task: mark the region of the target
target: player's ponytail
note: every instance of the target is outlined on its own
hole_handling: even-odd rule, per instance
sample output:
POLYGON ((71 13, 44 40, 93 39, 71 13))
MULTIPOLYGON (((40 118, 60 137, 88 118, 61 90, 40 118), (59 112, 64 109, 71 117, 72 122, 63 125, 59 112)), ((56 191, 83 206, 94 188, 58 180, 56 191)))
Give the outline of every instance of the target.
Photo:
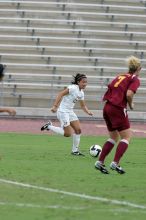
POLYGON ((73 78, 72 84, 74 84, 78 85, 78 81, 79 83, 83 78, 87 78, 85 74, 83 74, 77 73, 74 77, 73 75, 74 80, 73 78))
POLYGON ((134 56, 129 56, 131 57, 128 57, 126 61, 127 61, 128 66, 129 70, 129 73, 133 73, 132 74, 140 68, 141 68, 141 62, 139 58, 138 60, 138 58, 134 56))

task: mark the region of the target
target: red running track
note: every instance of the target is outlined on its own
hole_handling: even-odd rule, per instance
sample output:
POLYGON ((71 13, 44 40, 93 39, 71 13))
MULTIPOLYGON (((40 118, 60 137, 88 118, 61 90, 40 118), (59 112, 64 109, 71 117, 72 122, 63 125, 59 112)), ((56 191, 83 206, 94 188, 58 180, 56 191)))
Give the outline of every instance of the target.
MULTIPOLYGON (((45 123, 47 122, 47 120, 33 119, 13 119, 9 118, 5 119, 4 118, 0 118, 0 132, 12 132, 23 133, 42 134, 53 134, 50 132, 46 132, 48 131, 42 132, 40 130, 41 126, 45 123)), ((108 135, 106 127, 104 122, 94 121, 81 121, 82 135, 92 135, 96 136, 103 135, 108 135)), ((133 135, 133 136, 138 137, 146 137, 146 123, 131 122, 131 127, 133 135)), ((59 125, 58 121, 52 120, 53 124, 57 126, 59 126, 59 125)))

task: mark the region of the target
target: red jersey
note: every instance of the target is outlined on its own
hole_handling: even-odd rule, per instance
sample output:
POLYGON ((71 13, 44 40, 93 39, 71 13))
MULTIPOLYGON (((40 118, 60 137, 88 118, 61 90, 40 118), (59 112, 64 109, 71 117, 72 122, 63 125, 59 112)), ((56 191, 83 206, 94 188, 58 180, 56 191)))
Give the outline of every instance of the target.
POLYGON ((140 82, 137 76, 133 74, 126 73, 124 74, 119 75, 108 85, 108 89, 104 95, 103 100, 106 101, 107 101, 112 104, 119 107, 126 108, 127 106, 127 100, 126 96, 127 90, 132 90, 135 94, 140 84, 140 82))

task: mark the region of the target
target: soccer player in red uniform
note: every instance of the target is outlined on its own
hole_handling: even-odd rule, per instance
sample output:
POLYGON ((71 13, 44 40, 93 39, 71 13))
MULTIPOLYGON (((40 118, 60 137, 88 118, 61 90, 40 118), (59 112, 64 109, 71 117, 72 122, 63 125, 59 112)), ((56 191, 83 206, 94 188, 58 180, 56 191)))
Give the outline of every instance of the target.
MULTIPOLYGON (((5 112, 9 114, 10 115, 14 116, 16 113, 16 111, 12 108, 4 108, 0 107, 0 113, 3 112, 5 112)), ((2 81, 3 80, 5 67, 3 64, 0 64, 0 81, 2 81)), ((0 158, 1 160, 1 155, 0 158)))
POLYGON ((120 140, 117 147, 113 161, 110 165, 111 169, 116 171, 121 174, 124 174, 125 172, 119 164, 119 162, 123 155, 126 151, 128 147, 131 136, 130 125, 127 113, 127 103, 132 111, 134 107, 133 101, 133 97, 137 90, 140 85, 140 82, 138 78, 141 68, 141 63, 139 59, 131 55, 127 60, 129 70, 128 73, 119 74, 108 86, 106 93, 104 94, 103 101, 105 101, 105 105, 103 111, 103 116, 106 123, 109 134, 109 138, 103 146, 102 151, 99 157, 99 161, 96 161, 95 166, 100 171, 105 174, 109 174, 109 173, 104 164, 104 161, 108 154, 109 154, 120 137, 120 140))
MULTIPOLYGON (((10 115, 14 116, 16 113, 16 111, 12 108, 0 108, 0 114, 2 112, 6 112, 10 115)), ((2 81, 3 80, 5 67, 3 64, 0 64, 0 81, 2 81)))

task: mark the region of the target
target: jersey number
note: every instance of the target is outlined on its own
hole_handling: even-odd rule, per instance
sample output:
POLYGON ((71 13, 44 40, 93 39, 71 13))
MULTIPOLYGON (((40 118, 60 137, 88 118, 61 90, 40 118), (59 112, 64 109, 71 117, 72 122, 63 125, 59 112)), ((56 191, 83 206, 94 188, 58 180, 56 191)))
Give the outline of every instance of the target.
POLYGON ((127 77, 124 76, 120 76, 119 75, 118 80, 114 85, 114 87, 118 87, 121 82, 127 77))

